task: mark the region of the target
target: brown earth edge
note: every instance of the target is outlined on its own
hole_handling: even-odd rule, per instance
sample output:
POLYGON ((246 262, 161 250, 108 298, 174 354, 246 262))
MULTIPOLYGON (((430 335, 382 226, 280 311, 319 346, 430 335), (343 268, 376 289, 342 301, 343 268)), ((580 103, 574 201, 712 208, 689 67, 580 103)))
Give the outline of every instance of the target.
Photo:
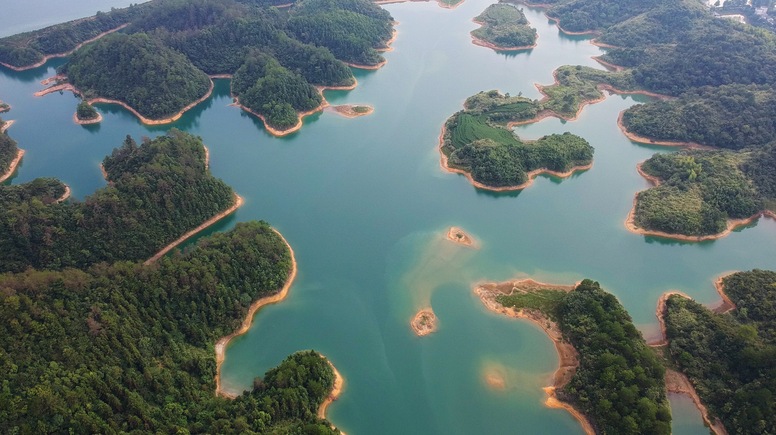
POLYGON ((100 123, 103 119, 102 115, 98 112, 96 118, 92 119, 82 120, 77 116, 77 111, 73 116, 73 120, 76 124, 83 125, 90 125, 100 123))
POLYGON ((560 172, 554 171, 544 168, 537 169, 526 173, 528 180, 520 185, 497 187, 489 186, 474 180, 471 174, 461 169, 450 167, 448 164, 448 156, 444 153, 442 149, 444 145, 444 136, 447 128, 444 125, 440 135, 438 148, 440 155, 440 167, 444 170, 448 172, 461 174, 465 176, 473 186, 482 189, 496 192, 522 190, 532 185, 537 176, 544 174, 564 178, 569 177, 578 171, 585 171, 592 168, 593 162, 587 165, 575 166, 566 172, 560 172))
MULTIPOLYGON (((718 419, 711 420, 707 409, 701 400, 688 377, 681 372, 667 368, 665 374, 666 391, 681 394, 685 394, 691 398, 699 411, 705 424, 715 435, 727 435, 727 431, 721 421, 718 419)), ((674 291, 669 291, 662 294, 658 301, 656 311, 656 315, 660 328, 661 338, 657 341, 648 344, 651 346, 659 347, 668 345, 664 316, 665 312, 665 305, 668 298, 673 295, 677 295, 689 299, 693 299, 685 293, 674 291)), ((725 313, 736 307, 725 293, 722 281, 727 274, 723 274, 715 280, 715 287, 722 298, 721 305, 711 310, 717 313, 725 313)))
POLYGON ((66 184, 64 184, 65 190, 65 191, 62 196, 61 196, 54 202, 59 203, 63 202, 66 200, 71 196, 71 188, 66 184))
POLYGON ((44 56, 42 60, 34 64, 18 67, 13 66, 2 62, 0 64, 5 67, 18 72, 40 67, 53 58, 64 57, 68 56, 78 49, 85 45, 95 41, 109 34, 127 27, 130 23, 126 23, 113 29, 109 30, 79 44, 74 48, 66 52, 44 56))
POLYGON ((410 323, 413 330, 418 337, 426 336, 438 330, 437 318, 431 307, 422 309, 416 313, 410 323))
POLYGON ((192 230, 186 233, 182 236, 165 247, 153 256, 144 262, 144 265, 149 265, 153 263, 189 238, 202 231, 227 216, 231 214, 244 204, 244 199, 236 193, 234 195, 234 204, 227 209, 219 213, 192 230))
POLYGON ((478 248, 472 236, 467 233, 462 229, 454 226, 450 227, 446 235, 447 239, 452 242, 458 244, 468 247, 478 248))
MULTIPOLYGON (((488 41, 483 40, 475 36, 470 32, 472 39, 472 43, 476 45, 500 51, 519 51, 533 49, 538 45, 538 40, 539 36, 537 33, 534 44, 525 46, 499 46, 495 44, 488 41)), ((472 22, 481 26, 486 24, 473 18, 472 22)))
MULTIPOLYGON (((379 0, 372 2, 379 5, 388 4, 392 4, 410 2, 428 2, 432 0, 379 0)), ((454 9, 463 4, 465 0, 461 0, 453 5, 447 4, 440 0, 436 0, 439 7, 447 9, 454 9)))
MULTIPOLYGON (((605 61, 599 56, 592 56, 593 61, 594 60, 605 67, 612 70, 616 72, 625 70, 625 67, 618 65, 605 61)), ((593 42, 592 41, 593 45, 599 45, 593 42)))
POLYGON ((370 115, 374 112, 374 108, 371 106, 365 105, 343 104, 345 105, 329 106, 329 107, 333 112, 347 118, 353 118, 370 115), (366 107, 368 111, 360 113, 354 110, 355 107, 366 107))
POLYGON ((11 177, 15 173, 17 168, 21 161, 26 151, 22 149, 18 149, 17 154, 10 164, 8 170, 4 174, 0 175, 0 183, 5 181, 11 177))
POLYGON ((496 301, 496 297, 501 294, 512 294, 518 287, 522 286, 537 290, 544 288, 572 291, 576 286, 554 285, 538 282, 528 279, 509 281, 501 283, 488 283, 475 285, 474 292, 488 309, 493 312, 515 318, 526 319, 538 325, 554 343, 559 359, 559 366, 553 376, 553 385, 543 389, 548 396, 545 402, 546 406, 552 408, 561 408, 567 410, 573 417, 579 421, 586 434, 591 435, 595 434, 593 427, 585 415, 570 404, 562 401, 557 396, 556 391, 565 387, 573 376, 579 364, 579 355, 575 348, 569 343, 564 341, 558 325, 538 310, 519 310, 501 305, 496 301))
MULTIPOLYGON (((740 219, 728 219, 726 229, 719 233, 715 234, 699 236, 691 236, 660 231, 644 229, 637 226, 635 222, 635 212, 638 201, 638 194, 642 191, 638 191, 634 196, 632 207, 624 223, 626 228, 633 233, 646 236, 658 237, 689 242, 700 242, 720 239, 727 236, 739 227, 748 225, 756 221, 761 217, 768 217, 776 220, 776 214, 767 210, 758 212, 748 218, 740 219)), ((637 170, 645 179, 656 187, 660 185, 661 180, 644 172, 642 168, 644 162, 637 164, 637 170)))
POLYGON ((617 120, 617 124, 623 134, 630 140, 637 143, 671 147, 683 147, 693 149, 713 150, 718 149, 713 147, 692 142, 668 141, 662 141, 643 136, 638 135, 628 131, 627 128, 622 121, 625 110, 620 112, 617 120))
MULTIPOLYGON (((142 115, 133 108, 123 101, 110 99, 99 97, 86 100, 90 104, 96 103, 115 104, 120 105, 132 113, 145 125, 158 125, 171 123, 178 120, 184 113, 209 98, 212 93, 214 85, 211 79, 209 88, 205 95, 185 107, 175 114, 170 117, 156 120, 147 118, 142 115)), ((83 95, 83 93, 71 84, 67 83, 62 83, 34 93, 34 96, 38 97, 59 91, 70 91, 76 94, 83 95)))
POLYGON ((7 120, 9 121, 4 121, 3 125, 0 128, 0 133, 5 133, 7 129, 8 129, 14 124, 15 120, 7 120))
MULTIPOLYGON (((326 412, 328 408, 334 401, 338 400, 344 387, 344 378, 331 361, 327 359, 327 362, 330 366, 334 374, 334 379, 332 389, 328 396, 324 400, 319 407, 317 412, 317 416, 322 419, 326 419, 326 412)), ((319 354, 323 358, 327 358, 321 354, 319 354)), ((332 429, 336 429, 335 428, 332 424, 332 429)))
MULTIPOLYGON (((286 245, 289 250, 292 264, 288 278, 282 288, 276 293, 256 300, 250 307, 240 327, 233 333, 219 339, 216 343, 214 348, 216 356, 216 386, 215 395, 234 399, 236 394, 227 392, 222 390, 221 381, 221 368, 225 358, 225 351, 230 341, 237 336, 242 335, 250 329, 253 319, 257 313, 262 307, 280 302, 285 298, 296 277, 298 267, 293 249, 288 242, 280 232, 273 228, 273 230, 282 240, 286 245)), ((337 373, 335 368, 335 378, 337 373)))

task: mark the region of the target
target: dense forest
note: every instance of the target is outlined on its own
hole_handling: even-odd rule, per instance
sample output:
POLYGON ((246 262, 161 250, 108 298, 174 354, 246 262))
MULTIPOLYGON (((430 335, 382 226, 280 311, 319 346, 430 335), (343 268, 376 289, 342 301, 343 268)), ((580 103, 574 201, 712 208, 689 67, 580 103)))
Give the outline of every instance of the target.
POLYGON ((501 296, 496 300, 504 306, 540 310, 557 323, 565 339, 579 352, 579 366, 569 383, 561 390, 557 392, 560 398, 579 408, 589 419, 599 434, 671 434, 671 414, 665 392, 664 374, 665 369, 661 360, 645 342, 629 315, 616 298, 603 290, 597 282, 585 279, 572 291, 550 290, 501 296))
MULTIPOLYGON (((147 258, 172 241, 233 204, 234 198, 231 189, 221 181, 212 177, 205 166, 203 145, 200 139, 173 129, 168 134, 138 145, 130 137, 103 162, 110 184, 86 198, 83 202, 72 200, 63 203, 49 204, 34 195, 21 202, 14 201, 0 205, 0 271, 21 271, 28 267, 61 269, 67 267, 84 267, 97 262, 147 258)), ((8 197, 3 191, 18 187, 0 186, 0 199, 8 197)))
POLYGON ((728 219, 744 219, 752 216, 764 209, 764 199, 754 184, 740 168, 740 160, 752 157, 746 154, 738 154, 727 151, 701 151, 693 150, 670 154, 657 154, 640 165, 644 172, 661 180, 660 185, 638 193, 634 216, 635 224, 641 228, 688 236, 700 236, 720 233, 726 228, 728 219))
POLYGON ((9 53, 23 52, 12 63, 18 66, 30 64, 23 58, 38 59, 52 50, 36 48, 41 41, 61 32, 74 35, 72 40, 81 43, 97 34, 80 28, 89 23, 89 29, 101 22, 99 29, 127 25, 118 32, 78 49, 61 70, 73 85, 82 90, 87 98, 103 97, 123 101, 147 118, 160 119, 171 116, 206 94, 209 85, 206 74, 234 74, 247 62, 252 62, 257 53, 273 58, 280 68, 267 68, 267 76, 256 77, 254 82, 265 79, 245 105, 255 111, 263 114, 273 127, 283 128, 296 123, 291 113, 309 110, 319 105, 307 104, 321 97, 309 95, 314 86, 349 86, 355 83, 352 72, 341 60, 369 66, 377 65, 384 60, 377 50, 385 48, 392 35, 393 20, 389 13, 367 0, 304 0, 283 11, 267 7, 275 2, 242 0, 155 0, 144 4, 100 14, 96 17, 63 24, 27 34, 0 39, 0 62, 4 49, 9 53))
POLYGON ((151 267, 125 261, 109 265, 104 263, 82 270, 43 271, 28 269, 21 273, 0 275, 0 383, 0 433, 114 433, 118 432, 169 433, 334 433, 327 422, 316 417, 317 409, 332 388, 334 375, 326 359, 311 351, 294 354, 256 381, 252 389, 232 401, 214 395, 216 370, 213 346, 217 339, 236 330, 252 301, 277 291, 288 277, 291 254, 281 238, 264 222, 239 223, 234 230, 203 239, 190 252, 163 259, 151 267))
POLYGON ((776 140, 776 93, 771 86, 743 85, 725 85, 727 86, 698 88, 685 93, 675 100, 651 102, 647 104, 633 106, 625 111, 622 118, 623 125, 632 133, 658 140, 692 142, 721 148, 738 149, 751 146, 761 146, 776 140))
POLYGON ((483 26, 470 32, 476 38, 501 48, 530 47, 536 44, 537 36, 536 29, 531 28, 522 10, 512 4, 501 2, 489 6, 478 16, 473 20, 483 26))
MULTIPOLYGON (((16 158, 18 151, 17 143, 5 132, 0 132, 0 176, 4 175, 8 170, 12 161, 16 158)), ((0 128, 5 124, 0 118, 0 128)))
POLYGON ((107 36, 75 52, 68 63, 62 67, 61 73, 66 74, 70 82, 80 90, 85 98, 103 97, 123 101, 147 118, 158 119, 171 116, 208 93, 211 83, 207 75, 195 67, 186 57, 145 34, 128 35, 116 33, 107 36))
POLYGON ((776 434, 776 272, 760 270, 738 272, 723 279, 725 291, 737 308, 727 314, 717 314, 695 302, 677 295, 671 296, 667 301, 664 315, 670 358, 690 379, 710 413, 720 419, 729 433, 752 434, 776 434))

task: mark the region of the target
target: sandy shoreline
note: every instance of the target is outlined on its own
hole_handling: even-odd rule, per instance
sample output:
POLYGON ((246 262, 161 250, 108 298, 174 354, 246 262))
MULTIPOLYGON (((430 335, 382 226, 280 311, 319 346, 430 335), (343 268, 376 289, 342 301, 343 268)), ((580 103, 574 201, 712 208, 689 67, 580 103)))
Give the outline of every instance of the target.
POLYGON ((437 318, 431 307, 422 309, 416 313, 410 323, 415 334, 419 337, 425 336, 437 331, 438 327, 438 323, 437 318))
POLYGON ((488 309, 496 313, 519 319, 526 319, 534 323, 541 328, 554 343, 559 359, 559 366, 553 376, 553 385, 543 389, 548 395, 545 405, 551 408, 563 408, 570 412, 574 418, 578 420, 586 434, 591 435, 595 434, 593 427, 585 415, 571 405, 558 399, 556 392, 564 387, 574 375, 579 364, 579 355, 575 348, 563 339, 558 325, 538 310, 519 310, 501 305, 496 301, 496 297, 502 294, 511 294, 520 287, 527 287, 526 291, 537 290, 543 288, 567 291, 572 291, 576 286, 546 284, 529 279, 498 283, 487 283, 474 286, 474 292, 488 309))
POLYGON ((74 113, 73 117, 73 121, 77 124, 82 125, 90 125, 100 123, 103 119, 102 115, 98 112, 97 117, 93 119, 83 120, 79 119, 77 113, 74 113))
POLYGON ((385 65, 387 64, 387 60, 384 60, 374 65, 365 65, 347 62, 342 61, 344 63, 350 67, 359 69, 368 70, 376 70, 381 68, 385 65))
MULTIPOLYGON (((642 191, 634 193, 633 205, 628 214, 624 223, 625 227, 631 232, 639 235, 657 237, 689 242, 698 242, 715 240, 720 239, 729 235, 739 227, 749 225, 756 221, 762 217, 769 217, 773 218, 774 214, 767 211, 759 211, 750 217, 741 219, 728 219, 726 228, 722 232, 710 235, 692 236, 669 233, 661 231, 644 229, 638 226, 635 221, 635 213, 638 202, 638 196, 642 191)), ((642 168, 643 161, 637 165, 637 170, 645 179, 656 187, 660 185, 661 180, 644 172, 642 168)))
MULTIPOLYGON (((472 43, 476 45, 500 51, 516 51, 529 50, 537 47, 539 36, 537 32, 535 41, 532 45, 522 46, 499 46, 495 44, 476 37, 471 31, 470 35, 472 39, 472 43)), ((477 20, 475 18, 471 21, 481 26, 485 26, 485 23, 477 20)))
MULTIPOLYGON (((698 395, 694 387, 685 374, 666 367, 665 377, 666 391, 674 393, 685 394, 691 398, 699 412, 706 426, 710 428, 713 433, 717 435, 727 435, 727 431, 719 419, 712 421, 709 417, 708 411, 698 395)), ((665 304, 668 298, 673 295, 677 295, 689 299, 693 299, 684 293, 674 291, 670 291, 662 294, 658 302, 656 310, 656 314, 660 327, 661 336, 658 342, 650 343, 650 346, 667 346, 668 342, 666 331, 664 315, 665 315, 665 304)), ((732 303, 724 292, 722 285, 722 280, 727 274, 718 277, 715 281, 715 286, 723 300, 723 307, 726 302, 732 303)), ((718 313, 721 311, 713 310, 718 313)))
MULTIPOLYGON (((101 97, 84 100, 91 104, 97 103, 112 104, 116 104, 121 106, 132 113, 145 125, 159 125, 171 123, 178 120, 187 111, 193 108, 204 101, 211 96, 214 88, 214 84, 211 78, 208 91, 202 97, 186 106, 175 114, 167 118, 157 119, 150 119, 143 116, 133 108, 123 101, 110 99, 101 97)), ((69 91, 81 96, 83 93, 70 83, 62 83, 36 92, 32 95, 39 97, 55 92, 62 91, 69 91)))
POLYGON ((11 177, 16 171, 25 153, 25 150, 19 148, 16 156, 10 164, 8 170, 4 174, 0 175, 0 183, 5 181, 11 177))
POLYGON ((442 126, 442 131, 440 135, 438 148, 440 155, 440 167, 445 171, 464 175, 474 187, 497 192, 522 190, 532 185, 536 178, 540 175, 549 175, 561 178, 567 178, 579 171, 585 171, 593 168, 593 162, 587 165, 575 166, 568 171, 562 172, 553 171, 545 168, 540 168, 526 173, 528 180, 520 185, 497 187, 489 186, 474 180, 471 174, 464 170, 448 166, 448 158, 442 149, 444 146, 444 136, 446 132, 446 127, 442 126))
POLYGON ((478 247, 472 236, 467 233, 462 229, 454 226, 450 227, 445 237, 450 241, 454 243, 468 247, 478 248, 478 247))
POLYGON ((74 48, 66 52, 44 56, 42 60, 33 64, 20 67, 16 67, 5 63, 0 62, 0 65, 18 72, 36 68, 41 66, 53 58, 65 57, 68 56, 78 49, 85 45, 95 41, 107 35, 127 27, 130 23, 126 23, 113 29, 109 30, 98 35, 79 44, 74 48))
POLYGON ((343 104, 345 105, 329 106, 333 112, 347 118, 353 118, 370 115, 374 112, 374 108, 371 106, 363 105, 343 104), (355 111, 355 107, 362 107, 366 108, 366 112, 359 112, 355 111))
POLYGON ((204 222, 194 229, 186 233, 182 236, 165 247, 142 264, 149 265, 153 263, 186 240, 200 232, 236 211, 244 203, 244 199, 235 193, 234 195, 235 201, 233 205, 227 209, 221 212, 204 222))
POLYGON ((324 98, 322 98, 321 104, 317 107, 309 111, 303 112, 297 112, 298 121, 295 125, 287 129, 283 130, 276 129, 270 126, 264 116, 239 103, 239 99, 235 97, 235 102, 233 104, 246 112, 261 119, 267 132, 276 137, 280 137, 285 136, 300 130, 303 125, 303 118, 310 115, 317 113, 323 110, 327 107, 330 107, 328 101, 324 98))
POLYGON ((4 121, 3 125, 0 128, 0 133, 4 133, 14 124, 15 120, 7 120, 9 121, 4 121))
POLYGON ((65 190, 65 191, 62 196, 55 200, 56 203, 60 203, 63 202, 68 199, 71 195, 71 188, 66 184, 64 184, 65 190))
MULTIPOLYGON (((247 314, 239 328, 234 332, 218 340, 214 348, 216 356, 216 395, 229 398, 234 398, 238 395, 221 390, 221 369, 225 356, 226 349, 230 341, 235 337, 243 334, 249 330, 255 315, 262 307, 280 302, 287 296, 288 292, 294 281, 297 274, 297 265, 294 250, 280 232, 273 228, 273 230, 282 240, 286 245, 289 250, 292 264, 289 275, 283 287, 275 294, 261 298, 253 303, 250 307, 247 314)), ((336 378, 339 373, 334 369, 336 378)))
MULTIPOLYGON (((326 359, 334 374, 334 380, 332 390, 319 407, 317 412, 317 416, 322 419, 326 419, 326 412, 329 406, 338 399, 341 394, 344 387, 344 378, 330 360, 326 359)), ((327 358, 324 356, 319 354, 323 358, 327 358)), ((332 427, 334 429, 333 424, 332 427)))

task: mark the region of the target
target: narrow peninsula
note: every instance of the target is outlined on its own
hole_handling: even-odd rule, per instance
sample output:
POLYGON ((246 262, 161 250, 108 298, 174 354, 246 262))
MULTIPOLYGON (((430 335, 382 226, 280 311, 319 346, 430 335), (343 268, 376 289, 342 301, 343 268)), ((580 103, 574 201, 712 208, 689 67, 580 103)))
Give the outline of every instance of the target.
POLYGON ((498 284, 486 284, 475 287, 475 292, 490 310, 513 317, 529 319, 542 328, 555 343, 561 361, 560 366, 554 377, 554 385, 548 388, 548 406, 558 406, 568 410, 580 421, 586 433, 646 433, 667 434, 671 432, 671 415, 665 391, 664 374, 665 369, 660 359, 647 345, 628 314, 614 296, 603 291, 597 282, 585 280, 575 286, 557 286, 523 280, 498 284))

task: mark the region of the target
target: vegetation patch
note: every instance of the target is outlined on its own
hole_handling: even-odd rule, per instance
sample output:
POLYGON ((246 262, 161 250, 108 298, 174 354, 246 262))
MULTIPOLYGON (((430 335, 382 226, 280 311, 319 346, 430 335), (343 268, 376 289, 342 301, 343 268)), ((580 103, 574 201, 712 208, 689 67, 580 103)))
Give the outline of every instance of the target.
POLYGON ((730 433, 776 433, 776 364, 776 272, 760 270, 739 272, 723 278, 724 291, 737 307, 727 314, 716 314, 698 303, 677 295, 668 298, 663 315, 665 322, 669 357, 690 380, 712 416, 720 419, 730 433))
POLYGON ((473 20, 483 26, 470 32, 475 38, 493 46, 492 48, 512 49, 517 48, 529 48, 535 46, 537 38, 536 29, 531 28, 522 10, 510 3, 500 2, 490 6, 473 20))
MULTIPOLYGON (((5 132, 0 132, 0 176, 7 173, 10 168, 11 163, 13 162, 17 155, 19 150, 15 141, 5 132)), ((0 118, 0 129, 6 124, 0 118)))
POLYGON ((99 114, 92 105, 85 101, 81 101, 77 107, 76 113, 77 119, 82 121, 89 120, 93 120, 98 118, 99 114))

